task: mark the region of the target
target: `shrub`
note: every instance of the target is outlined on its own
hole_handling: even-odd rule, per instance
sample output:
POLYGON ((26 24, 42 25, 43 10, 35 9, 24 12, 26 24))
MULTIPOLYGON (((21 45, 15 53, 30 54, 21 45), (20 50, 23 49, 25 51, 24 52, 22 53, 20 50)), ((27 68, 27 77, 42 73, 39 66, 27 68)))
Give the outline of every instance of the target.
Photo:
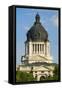
POLYGON ((23 72, 19 71, 16 71, 16 81, 19 82, 24 82, 31 81, 35 81, 34 77, 33 77, 32 73, 23 72))

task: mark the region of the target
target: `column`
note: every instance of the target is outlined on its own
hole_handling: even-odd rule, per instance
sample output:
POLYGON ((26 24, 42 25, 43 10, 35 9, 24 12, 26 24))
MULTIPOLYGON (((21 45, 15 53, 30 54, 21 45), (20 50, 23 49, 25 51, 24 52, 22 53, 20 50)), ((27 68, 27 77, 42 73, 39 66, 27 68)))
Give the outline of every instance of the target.
POLYGON ((29 56, 32 56, 32 42, 30 40, 29 45, 29 56))
POLYGON ((49 56, 49 46, 47 41, 47 56, 49 56))
POLYGON ((41 43, 40 46, 40 54, 42 54, 41 47, 41 43))
POLYGON ((25 56, 26 54, 26 42, 25 44, 25 56))
POLYGON ((50 43, 48 41, 47 46, 48 56, 50 56, 50 43))
POLYGON ((27 43, 25 43, 25 56, 27 53, 27 43))
POLYGON ((42 51, 42 54, 44 54, 44 44, 42 44, 42 49, 41 47, 42 51))
POLYGON ((38 53, 38 43, 37 45, 37 55, 38 53))
POLYGON ((50 56, 50 43, 48 42, 46 42, 45 47, 46 48, 45 51, 47 53, 44 53, 48 56, 50 56))
POLYGON ((25 55, 29 54, 29 50, 28 43, 25 43, 25 55))
POLYGON ((44 45, 44 56, 45 54, 45 43, 44 45))
POLYGON ((50 42, 49 45, 49 57, 51 52, 50 51, 50 42))
POLYGON ((45 43, 45 55, 47 55, 47 43, 45 43))

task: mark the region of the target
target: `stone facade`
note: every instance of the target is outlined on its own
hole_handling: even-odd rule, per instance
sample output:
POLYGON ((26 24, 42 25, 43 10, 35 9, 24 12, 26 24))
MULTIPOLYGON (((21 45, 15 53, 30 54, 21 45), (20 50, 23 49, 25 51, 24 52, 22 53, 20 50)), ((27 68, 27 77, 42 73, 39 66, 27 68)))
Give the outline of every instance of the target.
POLYGON ((41 62, 52 63, 52 58, 50 54, 50 44, 47 40, 47 42, 35 42, 29 41, 31 42, 26 42, 25 44, 26 48, 25 46, 26 50, 25 48, 25 54, 23 62, 26 64, 29 63, 41 62))
POLYGON ((37 81, 39 81, 41 77, 44 77, 45 78, 49 76, 53 77, 53 72, 54 68, 55 67, 46 65, 42 64, 44 65, 29 65, 31 66, 27 65, 19 65, 17 68, 17 70, 24 72, 27 72, 28 73, 32 71, 33 72, 33 76, 34 78, 37 77, 37 81))
POLYGON ((40 21, 40 16, 37 14, 35 18, 36 20, 34 24, 30 30, 28 31, 27 35, 27 39, 25 43, 25 55, 21 57, 22 65, 20 65, 15 69, 17 70, 24 71, 28 73, 32 71, 33 72, 33 76, 34 78, 37 77, 37 81, 39 81, 41 77, 45 77, 45 78, 49 76, 52 76, 53 78, 53 73, 54 67, 51 65, 48 64, 52 64, 52 58, 50 50, 50 43, 48 39, 48 34, 41 24, 40 21))

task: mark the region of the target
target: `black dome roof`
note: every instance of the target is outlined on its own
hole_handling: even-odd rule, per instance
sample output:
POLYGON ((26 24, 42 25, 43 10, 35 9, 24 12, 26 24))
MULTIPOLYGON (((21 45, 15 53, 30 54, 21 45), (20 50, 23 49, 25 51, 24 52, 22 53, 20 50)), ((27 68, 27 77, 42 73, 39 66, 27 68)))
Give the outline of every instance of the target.
POLYGON ((38 13, 35 18, 36 20, 34 24, 27 33, 27 41, 31 41, 29 40, 34 41, 47 41, 48 39, 48 34, 46 30, 44 28, 40 22, 40 17, 38 13))

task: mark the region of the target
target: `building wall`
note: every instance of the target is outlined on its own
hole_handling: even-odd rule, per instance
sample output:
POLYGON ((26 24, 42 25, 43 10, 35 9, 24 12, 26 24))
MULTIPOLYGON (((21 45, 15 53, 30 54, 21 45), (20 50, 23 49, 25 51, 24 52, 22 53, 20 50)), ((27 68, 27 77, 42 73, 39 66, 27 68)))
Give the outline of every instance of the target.
MULTIPOLYGON (((46 77, 50 76, 53 77, 53 73, 54 67, 52 66, 48 67, 50 66, 46 66, 46 67, 42 65, 43 66, 30 66, 26 65, 28 66, 22 65, 24 66, 20 65, 18 69, 20 71, 27 72, 28 73, 32 71, 33 72, 33 76, 34 78, 37 77, 37 81, 39 81, 42 76, 46 78, 46 77)), ((17 70, 17 69, 16 68, 16 70, 17 70)))
POLYGON ((50 53, 50 44, 48 40, 47 42, 32 42, 32 41, 28 42, 25 43, 25 59, 24 62, 26 65, 27 63, 35 63, 35 62, 47 62, 47 63, 52 63, 52 58, 50 53), (42 48, 42 45, 43 45, 43 48, 42 48), (43 50, 42 50, 43 49, 43 50))

